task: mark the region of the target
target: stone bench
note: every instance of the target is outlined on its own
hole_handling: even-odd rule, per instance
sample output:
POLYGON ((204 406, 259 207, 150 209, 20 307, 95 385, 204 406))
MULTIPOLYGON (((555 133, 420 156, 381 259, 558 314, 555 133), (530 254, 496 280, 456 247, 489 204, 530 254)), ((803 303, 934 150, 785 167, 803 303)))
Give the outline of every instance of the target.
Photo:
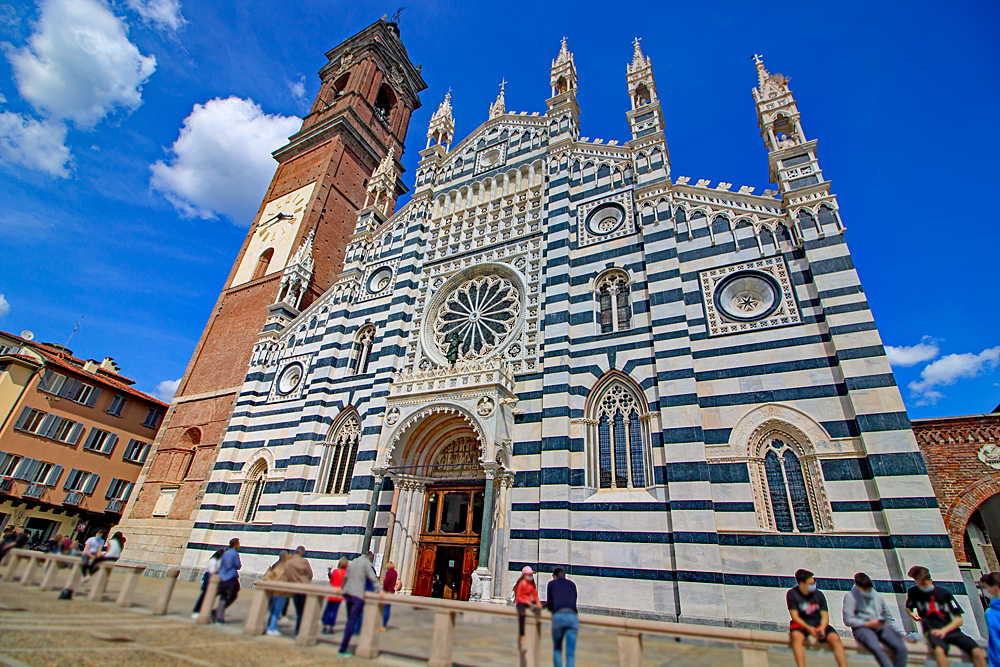
POLYGON ((132 597, 147 566, 142 565, 124 564, 113 561, 105 561, 98 564, 98 571, 94 578, 87 596, 87 601, 102 601, 112 572, 117 569, 127 572, 125 580, 116 600, 116 606, 130 608, 132 597))

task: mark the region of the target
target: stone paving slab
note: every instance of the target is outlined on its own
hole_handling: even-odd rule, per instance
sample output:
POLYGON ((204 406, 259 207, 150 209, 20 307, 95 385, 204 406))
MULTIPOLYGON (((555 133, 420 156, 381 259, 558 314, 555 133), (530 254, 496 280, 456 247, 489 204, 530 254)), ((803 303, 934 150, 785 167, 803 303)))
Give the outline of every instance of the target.
MULTIPOLYGON (((300 648, 293 645, 294 612, 278 624, 284 636, 249 638, 241 633, 254 593, 243 589, 236 603, 227 611, 227 626, 197 626, 191 618, 192 609, 201 587, 197 583, 177 582, 168 615, 153 617, 149 612, 158 599, 164 580, 143 577, 134 597, 135 608, 123 610, 108 602, 91 604, 81 594, 71 601, 57 600, 57 592, 43 592, 0 581, 0 663, 15 667, 231 667, 235 666, 316 667, 409 667, 422 664, 429 654, 434 613, 394 604, 388 631, 379 636, 383 654, 375 661, 336 658, 337 645, 342 636, 345 611, 341 609, 334 635, 322 635, 316 648, 300 648), (121 637, 132 641, 111 641, 121 637)), ((454 656, 455 667, 512 667, 518 665, 517 624, 513 619, 479 616, 466 618, 460 614, 456 628, 454 656)), ((742 664, 740 652, 735 647, 690 643, 648 635, 643 637, 645 667, 699 667, 742 664)), ((577 655, 578 667, 618 667, 616 633, 584 629, 579 636, 577 655)), ((794 667, 790 650, 771 650, 769 654, 772 667, 794 667)), ((542 631, 541 665, 552 665, 552 644, 547 624, 542 631)), ((833 655, 809 653, 809 667, 834 667, 833 655)), ((869 656, 850 659, 851 667, 870 667, 876 664, 869 656)))

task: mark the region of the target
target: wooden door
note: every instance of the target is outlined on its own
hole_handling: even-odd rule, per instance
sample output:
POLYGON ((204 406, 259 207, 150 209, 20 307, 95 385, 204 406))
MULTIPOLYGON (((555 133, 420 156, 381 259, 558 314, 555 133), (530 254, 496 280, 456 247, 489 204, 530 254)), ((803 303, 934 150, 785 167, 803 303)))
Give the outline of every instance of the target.
POLYGON ((413 589, 413 595, 420 596, 430 596, 432 587, 436 558, 437 547, 434 545, 420 545, 416 563, 416 578, 413 589))
POLYGON ((464 555, 463 572, 461 590, 459 599, 465 601, 469 600, 471 592, 471 575, 478 565, 478 556, 479 546, 474 547, 470 546, 465 548, 464 555))

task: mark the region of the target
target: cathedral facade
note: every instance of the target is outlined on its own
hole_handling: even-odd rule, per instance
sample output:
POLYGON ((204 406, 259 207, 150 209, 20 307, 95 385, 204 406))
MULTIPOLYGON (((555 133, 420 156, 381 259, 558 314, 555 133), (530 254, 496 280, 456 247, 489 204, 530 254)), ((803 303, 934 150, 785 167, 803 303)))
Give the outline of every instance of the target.
POLYGON ((831 599, 831 619, 839 621, 840 600, 860 570, 901 602, 908 567, 926 564, 939 582, 967 601, 951 544, 847 245, 838 207, 786 81, 755 58, 758 78, 753 94, 775 191, 697 181, 673 175, 652 65, 637 41, 626 74, 631 138, 623 143, 580 137, 576 66, 564 40, 550 71, 552 94, 543 112, 508 112, 502 88, 481 126, 457 142, 449 94, 432 117, 409 201, 396 211, 400 170, 393 146, 368 180, 341 271, 330 288, 306 305, 299 298, 314 281, 313 234, 289 251, 275 302, 269 306, 186 544, 182 565, 195 570, 232 537, 240 537, 245 572, 262 573, 280 550, 304 545, 314 563, 373 549, 380 564, 395 562, 407 593, 504 601, 524 564, 544 573, 563 566, 579 586, 582 608, 654 618, 766 627, 787 622, 783 594, 800 566, 812 570, 831 599))

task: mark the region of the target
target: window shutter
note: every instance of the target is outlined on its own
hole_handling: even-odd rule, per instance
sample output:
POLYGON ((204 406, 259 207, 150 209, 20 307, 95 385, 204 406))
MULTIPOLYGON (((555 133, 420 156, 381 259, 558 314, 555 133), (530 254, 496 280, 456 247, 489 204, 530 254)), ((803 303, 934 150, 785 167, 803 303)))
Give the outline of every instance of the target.
POLYGON ((87 439, 84 445, 85 450, 86 449, 90 448, 93 442, 96 437, 99 430, 95 427, 92 427, 89 434, 87 439))
POLYGON ((33 465, 36 461, 32 459, 25 457, 18 464, 13 473, 12 477, 17 480, 26 481, 30 479, 29 471, 32 471, 33 465))
POLYGON ((86 485, 82 491, 82 493, 88 494, 93 492, 93 491, 96 486, 100 476, 96 473, 90 473, 90 476, 87 481, 86 485))
POLYGON ((86 404, 89 407, 93 407, 100 396, 102 392, 102 389, 98 387, 94 387, 90 395, 86 404))
POLYGON ((77 422, 74 426, 68 438, 67 442, 72 445, 76 445, 85 429, 84 424, 77 422))
POLYGON ((40 381, 39 380, 38 388, 43 391, 49 391, 49 388, 53 382, 56 374, 53 370, 49 369, 44 372, 44 373, 40 381))
POLYGON ((50 471, 47 478, 44 483, 47 486, 53 487, 57 485, 60 476, 63 470, 63 466, 59 465, 54 465, 50 471))
POLYGON ((6 469, 9 464, 9 462, 13 459, 15 455, 5 452, 0 452, 0 470, 6 469))
POLYGON ((143 465, 151 448, 151 443, 145 443, 142 448, 142 452, 141 456, 137 462, 143 465))
POLYGON ((23 426, 31 412, 32 408, 30 407, 24 407, 18 419, 15 424, 15 429, 21 430, 23 426))
POLYGON ((116 487, 116 483, 120 481, 116 478, 113 478, 109 484, 108 488, 105 495, 105 499, 109 499, 113 498, 113 492, 116 487))
POLYGON ((71 485, 79 471, 76 469, 71 469, 66 478, 63 488, 65 490, 70 490, 72 489, 71 485))
POLYGON ((43 421, 37 433, 45 437, 49 438, 53 437, 64 419, 53 414, 48 414, 43 421))
POLYGON ((106 454, 111 454, 118 440, 118 435, 112 432, 107 438, 101 451, 101 453, 106 454))
POLYGON ((62 387, 58 393, 59 396, 67 398, 76 394, 77 391, 82 384, 80 381, 72 378, 67 378, 63 383, 62 387))
POLYGON ((129 498, 135 483, 129 482, 123 494, 121 494, 119 499, 126 502, 129 498))

